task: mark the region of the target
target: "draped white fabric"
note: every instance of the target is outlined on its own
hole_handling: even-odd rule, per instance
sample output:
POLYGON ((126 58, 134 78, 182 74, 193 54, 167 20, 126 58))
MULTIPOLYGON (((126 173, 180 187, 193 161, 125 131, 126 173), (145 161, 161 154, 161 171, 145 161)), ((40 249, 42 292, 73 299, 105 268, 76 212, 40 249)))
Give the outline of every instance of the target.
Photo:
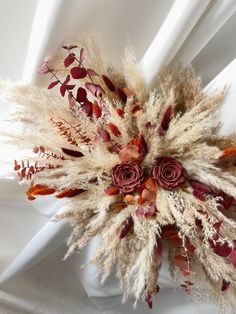
MULTIPOLYGON (((147 83, 152 86, 155 74, 167 64, 176 64, 181 61, 185 65, 192 62, 198 74, 202 76, 206 89, 209 93, 215 88, 228 84, 230 90, 219 111, 219 118, 222 122, 222 133, 236 132, 236 108, 234 102, 236 98, 236 46, 234 31, 236 27, 236 0, 139 0, 99 0, 47 0, 29 1, 0 0, 0 32, 2 43, 0 51, 1 62, 0 67, 0 77, 38 84, 42 83, 36 73, 37 66, 43 59, 67 38, 77 34, 97 37, 100 41, 102 53, 107 60, 119 66, 127 42, 134 47, 147 83)), ((102 288, 96 276, 96 265, 81 269, 81 267, 92 255, 99 242, 99 238, 95 238, 78 256, 74 256, 66 261, 62 261, 66 248, 65 241, 71 229, 66 221, 58 223, 51 222, 52 215, 63 209, 63 204, 48 197, 29 203, 24 196, 24 187, 19 186, 13 179, 1 178, 0 183, 0 272, 0 313, 86 314, 101 313, 105 314, 133 313, 132 300, 121 306, 121 291, 115 276, 111 276, 107 283, 102 288)), ((145 304, 139 303, 135 313, 159 313, 164 314, 177 313, 216 313, 215 306, 210 304, 194 305, 179 288, 175 286, 168 273, 167 263, 163 262, 159 283, 162 292, 154 299, 154 307, 151 312, 145 304)), ((0 160, 3 155, 15 158, 14 151, 6 151, 1 144, 0 160)), ((6 104, 0 104, 0 114, 2 118, 9 110, 6 104)), ((0 166, 1 174, 4 169, 0 166)))

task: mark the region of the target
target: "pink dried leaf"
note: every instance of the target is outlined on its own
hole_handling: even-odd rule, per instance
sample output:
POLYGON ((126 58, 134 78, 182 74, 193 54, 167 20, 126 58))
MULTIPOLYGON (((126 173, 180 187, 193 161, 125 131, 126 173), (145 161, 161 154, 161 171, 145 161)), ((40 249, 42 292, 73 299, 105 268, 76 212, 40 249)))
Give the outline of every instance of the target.
POLYGON ((229 257, 230 261, 235 269, 236 267, 236 240, 233 240, 233 249, 230 254, 229 257))
POLYGON ((105 93, 101 86, 100 85, 88 82, 87 83, 86 81, 85 86, 87 89, 88 90, 96 97, 101 97, 103 93, 105 93))
POLYGON ((87 73, 91 76, 99 76, 98 73, 93 70, 89 68, 87 68, 87 73))
POLYGON ((101 127, 98 127, 97 130, 98 135, 100 135, 100 136, 103 140, 105 142, 109 142, 111 138, 110 139, 110 135, 108 131, 101 127))
POLYGON ((80 53, 80 60, 79 58, 80 62, 80 63, 84 63, 83 62, 85 58, 85 52, 84 48, 81 48, 80 53))

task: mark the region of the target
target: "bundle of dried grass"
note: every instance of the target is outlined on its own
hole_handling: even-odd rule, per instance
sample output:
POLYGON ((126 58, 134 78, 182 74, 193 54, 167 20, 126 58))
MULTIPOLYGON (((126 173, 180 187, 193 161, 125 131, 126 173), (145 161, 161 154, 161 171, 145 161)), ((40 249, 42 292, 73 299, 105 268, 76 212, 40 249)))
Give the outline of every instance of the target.
POLYGON ((0 98, 16 104, 12 122, 20 122, 23 127, 19 133, 7 134, 9 142, 31 150, 25 160, 15 161, 14 168, 22 182, 30 181, 27 197, 32 201, 39 195, 55 194, 56 198, 67 198, 67 211, 55 217, 58 220, 68 218, 74 229, 68 241, 69 250, 66 257, 73 253, 77 253, 96 235, 101 235, 102 241, 92 262, 98 264, 102 283, 107 278, 114 264, 121 284, 125 289, 124 300, 131 295, 138 299, 143 298, 151 308, 153 295, 158 293, 157 279, 160 270, 163 248, 169 252, 170 271, 175 280, 198 301, 207 297, 214 299, 225 313, 227 309, 234 306, 236 287, 236 225, 234 217, 234 204, 236 196, 235 160, 236 154, 235 137, 220 137, 215 113, 224 95, 224 90, 208 96, 202 91, 199 80, 190 66, 186 71, 181 66, 175 71, 167 70, 160 75, 156 89, 148 94, 143 78, 133 57, 128 52, 123 74, 110 67, 106 69, 94 41, 87 43, 77 43, 72 46, 63 46, 59 53, 42 64, 40 72, 44 74, 49 73, 52 80, 47 89, 59 88, 62 98, 44 88, 0 82, 0 98))

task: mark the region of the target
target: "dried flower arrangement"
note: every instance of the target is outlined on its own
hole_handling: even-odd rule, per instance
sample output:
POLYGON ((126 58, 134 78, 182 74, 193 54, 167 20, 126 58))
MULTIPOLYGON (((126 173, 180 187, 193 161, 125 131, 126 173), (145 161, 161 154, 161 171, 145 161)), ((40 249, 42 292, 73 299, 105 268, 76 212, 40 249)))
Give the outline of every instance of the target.
POLYGON ((91 263, 99 264, 101 283, 107 278, 114 263, 121 284, 124 288, 124 300, 131 295, 137 300, 143 298, 152 308, 152 297, 160 291, 157 282, 164 248, 168 253, 171 276, 195 299, 213 298, 225 312, 227 307, 234 307, 236 288, 236 227, 234 206, 236 195, 235 159, 236 153, 236 137, 223 137, 219 135, 219 124, 216 118, 216 110, 226 91, 216 91, 210 95, 201 90, 200 82, 191 67, 185 70, 180 66, 175 72, 168 69, 159 75, 155 90, 148 92, 135 59, 131 53, 127 52, 122 73, 111 67, 104 67, 96 42, 92 41, 63 46, 56 55, 44 61, 40 68, 40 73, 49 74, 52 80, 47 89, 38 87, 0 82, 1 97, 17 104, 12 120, 22 123, 24 132, 8 134, 9 142, 31 151, 23 161, 15 161, 14 169, 22 182, 29 181, 30 185, 27 192, 28 199, 33 200, 40 195, 55 194, 55 198, 66 198, 67 210, 62 214, 56 216, 57 220, 68 218, 74 229, 68 241, 69 248, 66 257, 81 250, 93 236, 101 235, 102 241, 91 263), (60 96, 50 90, 59 86, 60 96))

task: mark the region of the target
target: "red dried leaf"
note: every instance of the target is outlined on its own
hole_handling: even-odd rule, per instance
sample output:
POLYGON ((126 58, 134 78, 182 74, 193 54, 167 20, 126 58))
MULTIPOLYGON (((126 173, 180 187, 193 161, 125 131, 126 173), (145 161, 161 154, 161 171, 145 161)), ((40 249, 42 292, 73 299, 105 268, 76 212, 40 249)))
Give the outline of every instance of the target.
POLYGON ((74 53, 70 53, 65 59, 64 62, 64 66, 67 67, 69 66, 74 62, 75 58, 75 54, 74 53))
POLYGON ((86 101, 87 101, 87 93, 85 89, 81 87, 79 87, 77 91, 77 96, 76 98, 78 102, 82 103, 86 101))
POLYGON ((14 164, 14 169, 15 171, 19 171, 21 167, 20 166, 15 159, 14 164))
POLYGON ((80 60, 79 58, 80 62, 80 63, 84 63, 83 62, 85 58, 85 52, 84 48, 81 48, 80 53, 80 60))
POLYGON ((141 134, 135 139, 134 140, 134 146, 135 144, 138 148, 139 152, 143 158, 145 157, 148 151, 147 143, 146 142, 142 134, 141 134))
POLYGON ((117 137, 119 137, 121 134, 118 128, 115 124, 111 123, 108 123, 108 126, 111 131, 113 134, 114 135, 117 137))
POLYGON ((113 186, 110 186, 108 187, 103 191, 107 194, 110 195, 115 195, 119 194, 119 189, 118 188, 113 186))
POLYGON ((71 68, 71 74, 74 79, 81 79, 87 76, 87 70, 79 66, 71 68))
POLYGON ((156 244, 154 249, 155 251, 155 255, 156 253, 157 257, 160 257, 162 255, 163 251, 163 245, 161 239, 157 238, 156 244))
POLYGON ((123 118, 124 118, 124 114, 125 114, 124 110, 120 108, 117 108, 116 111, 119 116, 123 118))
POLYGON ((61 150, 62 150, 64 154, 74 157, 82 157, 84 156, 83 153, 82 153, 78 151, 73 150, 65 148, 62 147, 61 150))
POLYGON ((112 92, 115 92, 116 90, 116 89, 113 83, 107 76, 103 75, 102 76, 103 80, 108 89, 112 92))
POLYGON ((110 134, 107 132, 109 131, 107 131, 101 127, 98 127, 97 130, 98 135, 100 135, 104 142, 109 142, 111 138, 110 139, 110 134))
POLYGON ((119 238, 122 239, 126 237, 131 230, 133 226, 134 223, 132 218, 131 216, 127 218, 123 223, 120 231, 119 238))
POLYGON ((93 70, 89 68, 87 68, 87 71, 88 75, 93 76, 99 76, 98 73, 93 70))
POLYGON ((230 282, 227 282, 227 281, 223 279, 222 282, 222 284, 221 291, 224 292, 229 288, 230 284, 230 282))
POLYGON ((95 97, 101 97, 104 92, 104 91, 100 85, 88 82, 87 83, 86 81, 85 86, 95 97))
POLYGON ((97 102, 95 102, 92 104, 92 108, 93 114, 95 117, 95 118, 99 118, 101 116, 101 112, 102 112, 100 107, 99 106, 97 102))
POLYGON ((82 108, 82 109, 88 117, 92 115, 92 103, 90 101, 86 101, 81 108, 82 108))
POLYGON ((117 88, 117 92, 120 99, 123 103, 126 103, 127 99, 127 97, 123 90, 121 88, 117 88))
POLYGON ((222 192, 217 193, 216 196, 220 196, 221 198, 222 199, 218 200, 218 205, 219 203, 218 209, 221 210, 225 210, 229 209, 232 204, 233 204, 234 200, 234 198, 221 191, 222 192))
POLYGON ((169 124, 171 120, 172 116, 172 113, 173 111, 171 106, 168 106, 163 115, 160 127, 159 128, 159 136, 164 136, 165 132, 168 130, 169 124))
POLYGON ((206 201, 206 196, 204 192, 196 190, 193 190, 193 195, 198 199, 201 201, 206 201))
POLYGON ((59 80, 52 82, 48 85, 48 89, 51 89, 56 86, 59 82, 59 80))

